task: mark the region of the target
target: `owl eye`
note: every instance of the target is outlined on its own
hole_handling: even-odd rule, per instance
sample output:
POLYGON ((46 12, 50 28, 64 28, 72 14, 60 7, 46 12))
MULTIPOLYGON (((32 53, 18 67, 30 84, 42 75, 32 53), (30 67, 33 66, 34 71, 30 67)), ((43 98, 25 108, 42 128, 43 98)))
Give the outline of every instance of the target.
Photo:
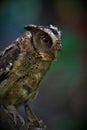
POLYGON ((50 38, 51 37, 49 37, 45 35, 44 35, 40 37, 42 38, 41 39, 44 45, 49 48, 52 46, 52 42, 50 38))
POLYGON ((46 43, 47 43, 51 40, 47 37, 42 37, 42 40, 46 43))

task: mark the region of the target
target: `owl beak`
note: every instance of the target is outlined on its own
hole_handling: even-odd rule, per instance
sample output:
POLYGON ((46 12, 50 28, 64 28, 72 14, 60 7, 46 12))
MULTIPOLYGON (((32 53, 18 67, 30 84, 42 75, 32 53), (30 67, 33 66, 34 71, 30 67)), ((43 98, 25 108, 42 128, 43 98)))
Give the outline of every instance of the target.
POLYGON ((62 50, 62 46, 61 41, 57 41, 56 45, 53 47, 53 51, 58 51, 58 52, 62 50))
POLYGON ((62 46, 61 35, 61 31, 58 31, 58 40, 56 42, 56 49, 57 51, 61 51, 62 50, 62 46))
POLYGON ((58 52, 62 50, 62 45, 63 44, 59 43, 55 46, 57 47, 55 48, 58 52))

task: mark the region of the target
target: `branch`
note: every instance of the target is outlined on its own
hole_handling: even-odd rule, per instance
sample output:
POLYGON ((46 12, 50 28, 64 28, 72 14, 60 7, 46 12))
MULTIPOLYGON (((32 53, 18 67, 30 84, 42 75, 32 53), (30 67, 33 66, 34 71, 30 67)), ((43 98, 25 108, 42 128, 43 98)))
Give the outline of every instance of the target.
POLYGON ((25 122, 25 123, 23 126, 21 123, 18 117, 17 120, 17 124, 14 123, 14 119, 13 116, 10 115, 7 111, 2 108, 4 107, 0 107, 0 130, 47 130, 44 128, 35 128, 37 127, 33 125, 35 124, 30 124, 29 122, 25 122), (27 125, 28 124, 30 125, 27 125))

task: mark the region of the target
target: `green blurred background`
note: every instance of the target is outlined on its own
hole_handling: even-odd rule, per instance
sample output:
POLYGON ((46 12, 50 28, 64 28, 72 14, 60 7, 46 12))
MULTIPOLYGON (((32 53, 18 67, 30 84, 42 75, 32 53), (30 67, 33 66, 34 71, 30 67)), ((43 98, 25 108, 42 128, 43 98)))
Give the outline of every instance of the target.
MULTIPOLYGON (((62 32, 62 44, 63 48, 57 59, 53 63, 51 68, 43 80, 40 88, 40 92, 37 98, 31 105, 36 114, 44 121, 47 126, 47 130, 85 130, 85 126, 87 117, 86 112, 86 83, 87 71, 86 67, 87 63, 87 55, 86 34, 87 36, 86 27, 86 2, 83 0, 48 0, 50 1, 44 0, 1 0, 0 3, 0 50, 8 45, 18 37, 26 31, 23 29, 24 25, 28 24, 47 25, 51 24, 57 26, 62 32)), ((19 111, 20 111, 23 116, 24 114, 24 109, 20 107, 19 111)))

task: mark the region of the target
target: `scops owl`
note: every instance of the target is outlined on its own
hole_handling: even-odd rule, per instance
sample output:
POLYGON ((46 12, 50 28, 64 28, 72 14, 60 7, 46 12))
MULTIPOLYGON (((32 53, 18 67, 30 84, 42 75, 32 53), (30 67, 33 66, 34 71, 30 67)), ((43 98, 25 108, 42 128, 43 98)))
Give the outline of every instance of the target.
POLYGON ((32 25, 28 25, 24 27, 27 31, 23 35, 19 37, 9 46, 3 50, 0 54, 0 105, 10 110, 14 110, 12 109, 20 106, 21 105, 25 105, 26 107, 26 104, 34 99, 35 99, 39 89, 39 84, 47 71, 50 68, 51 64, 56 57, 58 52, 60 51, 62 47, 61 42, 61 31, 58 30, 58 28, 51 25, 49 26, 42 26, 32 25))

